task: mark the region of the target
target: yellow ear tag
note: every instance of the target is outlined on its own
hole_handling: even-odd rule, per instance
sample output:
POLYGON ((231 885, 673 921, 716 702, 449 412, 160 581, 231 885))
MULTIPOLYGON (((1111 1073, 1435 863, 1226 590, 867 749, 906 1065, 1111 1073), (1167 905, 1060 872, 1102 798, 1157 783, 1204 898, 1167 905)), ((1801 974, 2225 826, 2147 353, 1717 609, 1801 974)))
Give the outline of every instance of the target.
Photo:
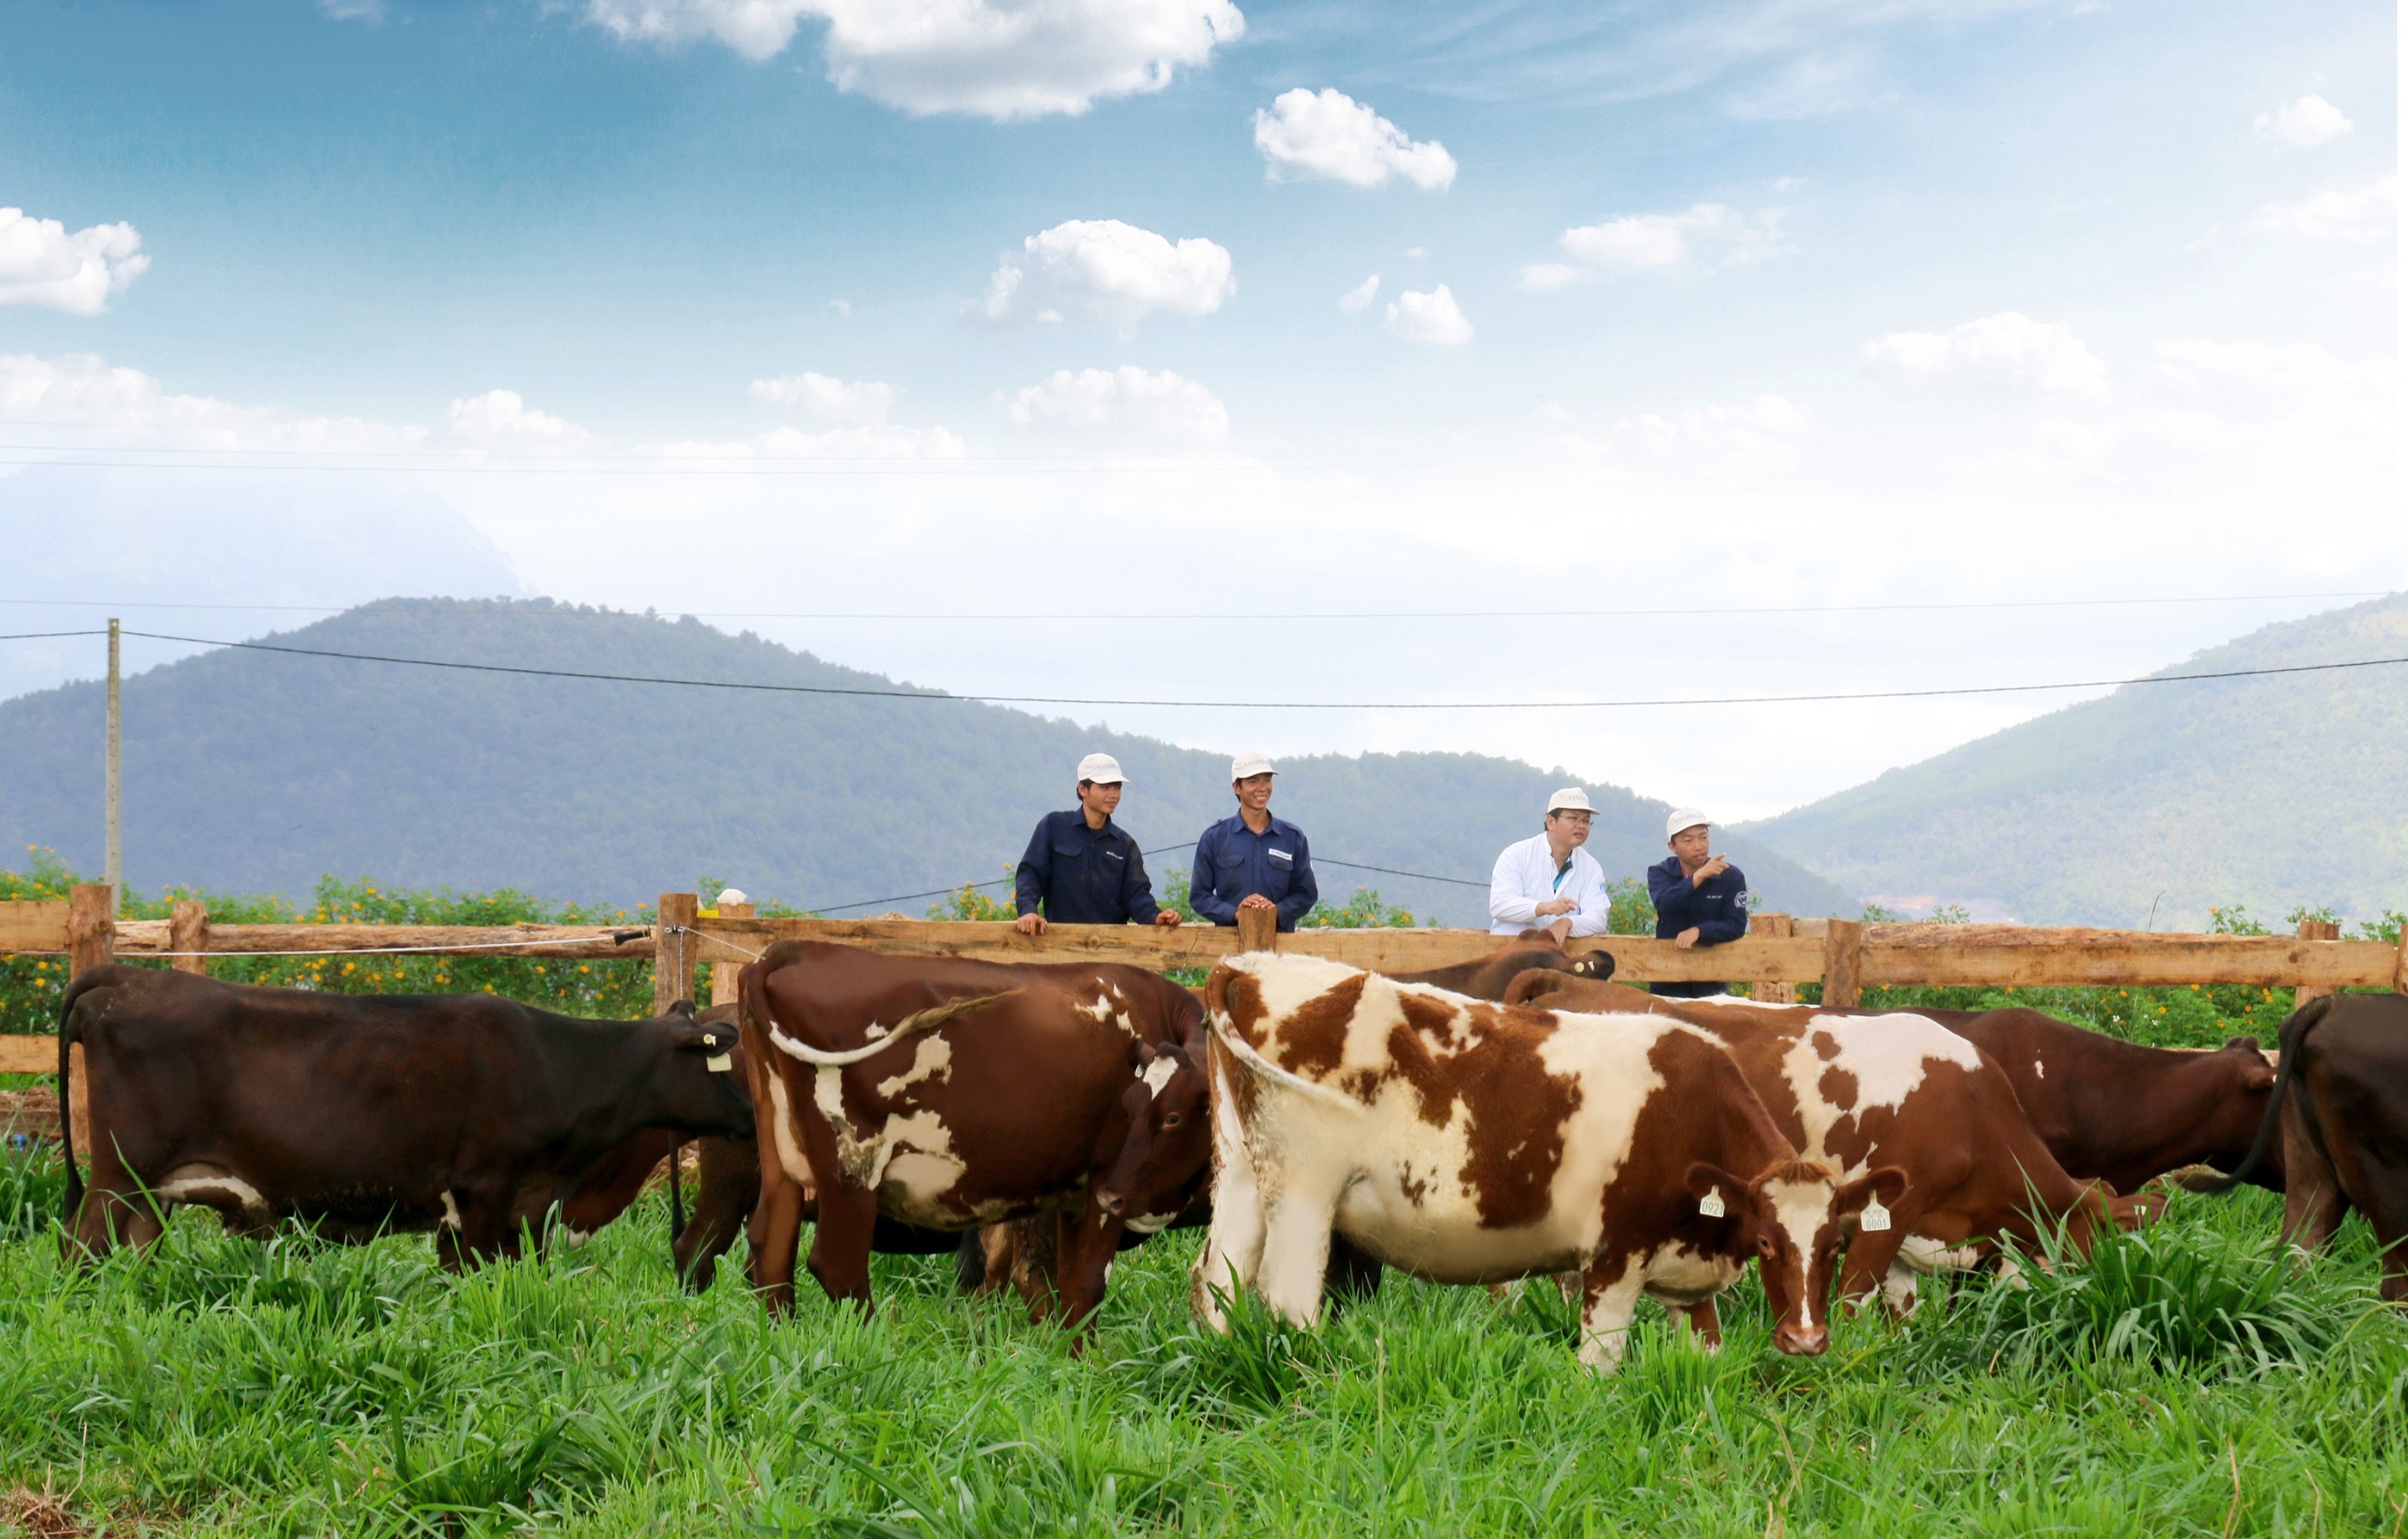
POLYGON ((1698 1211, 1702 1215, 1718 1218, 1726 1215, 1727 1208, 1718 1189, 1710 1191, 1699 1200, 1698 1211))
POLYGON ((1891 1228, 1891 1214, 1875 1199, 1869 1202, 1862 1211, 1859 1227, 1861 1231, 1868 1232, 1885 1231, 1891 1228))
POLYGON ((732 1056, 728 1054, 720 1054, 707 1057, 706 1068, 710 1072, 727 1072, 732 1071, 732 1056))

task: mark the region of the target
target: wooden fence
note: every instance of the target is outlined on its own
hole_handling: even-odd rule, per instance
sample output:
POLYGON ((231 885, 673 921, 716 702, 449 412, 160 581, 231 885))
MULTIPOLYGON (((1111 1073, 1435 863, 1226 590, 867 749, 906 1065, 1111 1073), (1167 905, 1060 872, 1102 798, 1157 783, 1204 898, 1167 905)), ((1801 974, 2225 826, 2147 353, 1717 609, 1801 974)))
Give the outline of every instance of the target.
MULTIPOLYGON (((736 968, 778 939, 837 941, 898 955, 961 956, 1017 963, 1081 958, 1163 969, 1209 967, 1222 956, 1269 946, 1384 971, 1436 968, 1483 956, 1500 943, 1484 931, 1461 929, 1305 930, 1275 937, 1254 913, 1241 928, 1052 925, 1042 936, 1023 936, 1010 923, 757 918, 747 909, 703 914, 693 893, 662 894, 657 926, 434 927, 331 924, 211 926, 202 903, 179 902, 169 920, 116 921, 109 887, 88 885, 63 901, 0 901, 0 955, 66 955, 73 972, 115 958, 167 956, 174 967, 204 972, 209 956, 274 954, 427 955, 474 945, 482 956, 652 960, 656 1009, 691 996, 697 966, 712 963, 714 998, 729 998, 736 968)), ((1853 1006, 1868 985, 2174 985, 2216 984, 2294 988, 2300 1001, 2340 988, 2408 989, 2408 932, 2399 943, 2338 939, 2338 926, 2304 922, 2297 937, 2257 937, 2008 926, 1865 923, 1757 914, 1746 937, 1726 945, 1685 951, 1653 938, 1605 936, 1572 941, 1570 951, 1612 953, 1618 981, 1746 980, 1761 998, 1793 998, 1797 984, 1823 983, 1825 1003, 1853 1006)), ((0 1036, 0 1072, 50 1072, 57 1067, 54 1036, 0 1036)))

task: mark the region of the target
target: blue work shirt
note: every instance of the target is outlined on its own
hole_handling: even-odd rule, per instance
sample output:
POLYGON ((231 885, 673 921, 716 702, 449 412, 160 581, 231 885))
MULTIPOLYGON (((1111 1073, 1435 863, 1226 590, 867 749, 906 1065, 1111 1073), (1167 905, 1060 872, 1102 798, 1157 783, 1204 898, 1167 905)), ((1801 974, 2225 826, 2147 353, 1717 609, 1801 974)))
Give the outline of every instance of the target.
MULTIPOLYGON (((1647 870, 1649 892, 1656 912, 1656 938, 1669 940, 1693 926, 1699 930, 1697 945, 1710 946, 1736 940, 1745 934, 1748 924, 1746 879, 1735 865, 1701 884, 1695 884, 1683 872, 1678 856, 1671 856, 1647 870)), ((1725 992, 1724 983, 1698 982, 1653 983, 1651 991, 1663 997, 1701 998, 1725 992)))
POLYGON ((1049 924, 1152 924, 1159 912, 1136 841, 1109 818, 1101 829, 1089 828, 1082 810, 1046 813, 1036 828, 1015 875, 1016 911, 1024 915, 1041 910, 1049 924))
POLYGON ((1307 840, 1296 826, 1273 815, 1261 835, 1248 828, 1241 814, 1235 814, 1208 827, 1199 838, 1191 881, 1190 901, 1197 913, 1220 927, 1235 927, 1238 902, 1257 893, 1277 904, 1277 931, 1289 933, 1318 900, 1317 882, 1312 869, 1307 840))

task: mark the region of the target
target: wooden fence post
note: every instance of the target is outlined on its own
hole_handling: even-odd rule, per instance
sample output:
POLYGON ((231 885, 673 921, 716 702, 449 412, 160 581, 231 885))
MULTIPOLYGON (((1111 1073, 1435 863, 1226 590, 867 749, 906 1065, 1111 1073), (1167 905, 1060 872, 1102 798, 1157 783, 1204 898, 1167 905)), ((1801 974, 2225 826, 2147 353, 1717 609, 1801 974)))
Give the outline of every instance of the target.
MULTIPOLYGON (((1793 917, 1786 913, 1772 913, 1755 915, 1750 922, 1749 932, 1773 939, 1788 939, 1795 933, 1793 917)), ((1793 1004, 1796 1000, 1796 988, 1793 983, 1779 981, 1760 981, 1754 985, 1753 998, 1762 1003, 1793 1004)))
POLYGON ((1826 931, 1824 953, 1823 1005, 1833 1008, 1855 1008, 1860 1005, 1863 942, 1862 922, 1831 919, 1826 931))
POLYGON ((2408 923, 2403 923, 2395 955, 2394 971, 2392 988, 2395 993, 2408 994, 2408 923))
POLYGON ((1237 911, 1237 927, 1240 952, 1273 951, 1277 950, 1277 911, 1272 908, 1240 908, 1237 911))
MULTIPOLYGON (((710 1002, 713 1007, 734 1002, 738 999, 738 978, 744 963, 729 960, 717 960, 711 964, 710 1002)), ((746 903, 718 905, 718 913, 722 918, 740 919, 755 917, 754 904, 746 903)))
POLYGON ((178 971, 206 974, 208 967, 206 955, 179 955, 184 953, 204 954, 208 948, 208 922, 207 905, 202 900, 185 899, 174 903, 169 923, 169 951, 179 954, 171 957, 171 967, 178 971))
MULTIPOLYGON (((68 937, 71 978, 113 960, 115 941, 114 889, 107 885, 78 885, 69 893, 68 937)), ((78 1148, 91 1149, 89 1077, 84 1049, 79 1043, 71 1049, 72 1091, 66 1111, 78 1148)))
POLYGON ((696 894, 689 892, 660 894, 655 936, 655 981, 653 1007, 655 1015, 666 1014, 679 1000, 692 1001, 695 954, 693 934, 672 928, 693 926, 700 907, 696 894))
MULTIPOLYGON (((2312 920, 2300 920, 2298 929, 2298 938, 2304 941, 2333 941, 2341 939, 2339 923, 2312 920)), ((2334 992, 2332 988, 2317 986, 2301 986, 2295 989, 2295 1010, 2314 1000, 2327 996, 2334 992)))

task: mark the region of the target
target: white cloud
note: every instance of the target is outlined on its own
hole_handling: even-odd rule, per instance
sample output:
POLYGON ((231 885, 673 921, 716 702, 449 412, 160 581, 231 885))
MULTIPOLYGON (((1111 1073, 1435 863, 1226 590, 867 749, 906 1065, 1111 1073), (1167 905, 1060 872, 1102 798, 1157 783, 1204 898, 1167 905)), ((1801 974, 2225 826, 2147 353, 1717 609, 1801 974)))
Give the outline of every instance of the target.
POLYGON ((798 375, 752 381, 748 391, 752 397, 767 404, 790 408, 828 421, 850 425, 882 424, 899 394, 895 387, 882 382, 850 381, 812 372, 798 375))
POLYGON ((1613 453, 1659 460, 1694 458, 1720 467, 1773 468, 1797 464, 1798 443, 1808 423, 1805 409, 1779 395, 1764 394, 1740 405, 1692 408, 1669 417, 1651 412, 1615 422, 1607 435, 1607 447, 1613 453))
POLYGON ((2396 223, 2397 175, 2389 174, 2358 187, 2328 190, 2294 202, 2267 204, 2253 216, 2252 224, 2262 231, 2326 241, 2374 239, 2393 231, 2396 223))
POLYGON ((1154 373, 1125 365, 1115 369, 1058 370, 1043 383, 1022 388, 1007 404, 1010 416, 1016 424, 1085 428, 1112 428, 1167 434, 1217 444, 1227 439, 1228 415, 1226 406, 1206 386, 1168 370, 1154 373))
POLYGON ((122 292, 149 266, 149 257, 139 252, 140 234, 128 223, 98 224, 70 234, 60 221, 31 218, 18 208, 0 208, 0 304, 36 305, 87 317, 105 312, 108 296, 122 292))
POLYGON ((1363 188, 1382 187, 1399 176, 1422 189, 1442 191, 1450 187, 1458 168, 1453 156, 1437 141, 1413 141, 1395 123, 1377 115, 1372 108, 1332 88, 1315 92, 1297 87, 1280 94, 1268 110, 1257 110, 1254 120, 1255 145, 1267 163, 1267 178, 1276 181, 1291 176, 1340 180, 1363 188))
POLYGON ((1723 268, 1764 261, 1795 250, 1780 238, 1784 210, 1773 209, 1751 214, 1721 204, 1699 203, 1682 212, 1629 215, 1565 230, 1557 244, 1573 262, 1531 264, 1523 269, 1522 287, 1541 292, 1558 289, 1584 279, 1626 273, 1666 272, 1684 267, 1723 268))
POLYGON ((1966 323, 1946 333, 1898 332, 1864 343, 1859 354, 1866 363, 1914 380, 1963 381, 1992 386, 2017 385, 2072 395, 2102 396, 2109 393, 2105 366, 2062 322, 2038 322, 2013 310, 1966 323))
POLYGON ((829 79, 839 87, 916 114, 960 112, 999 120, 1085 112, 1097 99, 1162 90, 1181 65, 1201 66, 1217 47, 1243 36, 1244 17, 1229 0, 587 0, 586 16, 624 39, 672 44, 708 36, 757 62, 783 51, 805 16, 827 22, 824 46, 829 79))
POLYGON ((382 0, 319 0, 321 9, 331 19, 338 21, 360 21, 372 26, 380 24, 386 16, 382 0))
POLYGON ((452 401, 446 424, 451 435, 480 447, 509 450, 564 450, 588 447, 596 441, 593 435, 564 419, 527 407, 519 392, 498 388, 473 397, 452 401))
POLYGON ((422 431, 347 418, 300 418, 276 408, 245 406, 207 396, 169 394, 156 379, 136 369, 111 366, 98 354, 75 353, 48 358, 30 354, 0 355, 0 421, 92 429, 94 443, 237 449, 303 449, 384 452, 416 445, 422 431))
POLYGON ((2254 122, 2258 136, 2298 148, 2310 148, 2329 142, 2349 134, 2355 125, 2340 109, 2320 95, 2311 93, 2286 104, 2272 112, 2258 114, 2254 122))
POLYGON ((1145 314, 1157 309, 1192 316, 1211 313, 1235 291, 1230 252, 1209 238, 1192 237, 1172 242, 1158 234, 1114 220, 1072 220, 1025 238, 1022 254, 1006 258, 992 276, 982 309, 988 320, 1056 322, 1074 317, 1101 321, 1127 336, 1145 314))
POLYGON ((840 316, 850 318, 853 309, 851 300, 842 297, 836 297, 828 300, 828 308, 840 316))
POLYGON ((1474 331, 1445 283, 1429 292, 1404 291, 1387 309, 1385 325, 1390 332, 1408 340, 1443 346, 1457 346, 1469 342, 1474 331))
POLYGON ((1363 281, 1340 295, 1337 303, 1340 311, 1349 314, 1359 313, 1369 306, 1377 296, 1382 281, 1381 274, 1373 273, 1367 277, 1363 281))

